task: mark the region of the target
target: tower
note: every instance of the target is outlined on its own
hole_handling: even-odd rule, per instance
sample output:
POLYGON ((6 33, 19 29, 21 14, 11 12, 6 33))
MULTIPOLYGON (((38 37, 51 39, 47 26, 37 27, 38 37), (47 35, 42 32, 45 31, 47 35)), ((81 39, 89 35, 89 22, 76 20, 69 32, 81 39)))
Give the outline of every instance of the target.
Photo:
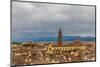
POLYGON ((82 45, 80 40, 80 36, 79 38, 78 36, 74 42, 76 45, 82 45))
POLYGON ((61 28, 59 28, 58 37, 58 46, 61 47, 62 45, 62 33, 61 28))

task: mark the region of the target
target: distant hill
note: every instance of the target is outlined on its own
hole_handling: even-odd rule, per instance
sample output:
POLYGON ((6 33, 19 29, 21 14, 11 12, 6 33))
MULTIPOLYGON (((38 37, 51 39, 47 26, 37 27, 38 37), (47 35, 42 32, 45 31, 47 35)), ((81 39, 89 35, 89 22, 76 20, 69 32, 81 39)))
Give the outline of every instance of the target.
MULTIPOLYGON (((16 42, 22 42, 31 40, 34 41, 49 41, 47 42, 51 41, 55 41, 56 42, 58 38, 56 37, 33 37, 29 38, 22 38, 14 40, 14 39, 11 41, 16 42)), ((95 37, 88 36, 84 37, 78 36, 63 36, 63 41, 74 41, 76 39, 78 38, 76 37, 80 38, 81 41, 95 41, 95 37)))
MULTIPOLYGON (((57 41, 57 37, 43 37, 45 38, 40 38, 35 41, 57 41)), ((77 36, 64 36, 63 39, 63 41, 73 41, 77 39, 77 36)), ((81 41, 95 41, 95 37, 79 37, 81 41)))

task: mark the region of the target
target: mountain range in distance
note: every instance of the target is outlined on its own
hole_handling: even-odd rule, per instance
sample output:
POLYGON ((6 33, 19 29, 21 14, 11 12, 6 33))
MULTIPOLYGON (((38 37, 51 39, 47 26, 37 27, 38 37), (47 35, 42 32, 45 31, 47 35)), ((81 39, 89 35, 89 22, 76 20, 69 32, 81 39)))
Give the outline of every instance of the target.
MULTIPOLYGON (((34 42, 44 42, 42 41, 47 42, 52 42, 50 41, 54 42, 57 42, 58 41, 58 37, 32 37, 28 38, 26 37, 22 37, 24 38, 20 38, 16 39, 12 38, 12 42, 21 42, 30 41, 30 40, 34 42)), ((78 38, 82 41, 90 41, 95 42, 96 38, 97 37, 87 36, 84 37, 80 36, 64 36, 62 37, 63 41, 73 41, 77 39, 78 38)))

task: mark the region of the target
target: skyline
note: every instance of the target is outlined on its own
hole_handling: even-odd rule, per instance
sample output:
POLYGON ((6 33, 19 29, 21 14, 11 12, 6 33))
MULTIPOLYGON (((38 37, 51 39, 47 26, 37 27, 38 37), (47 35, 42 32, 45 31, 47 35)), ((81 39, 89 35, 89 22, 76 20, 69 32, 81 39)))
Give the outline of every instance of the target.
POLYGON ((91 36, 95 37, 95 7, 85 6, 80 6, 66 5, 54 4, 38 3, 19 2, 17 2, 13 1, 12 4, 12 37, 16 39, 18 38, 25 37, 25 36, 28 37, 48 37, 48 36, 50 37, 57 36, 57 34, 60 26, 62 28, 63 36, 91 36))

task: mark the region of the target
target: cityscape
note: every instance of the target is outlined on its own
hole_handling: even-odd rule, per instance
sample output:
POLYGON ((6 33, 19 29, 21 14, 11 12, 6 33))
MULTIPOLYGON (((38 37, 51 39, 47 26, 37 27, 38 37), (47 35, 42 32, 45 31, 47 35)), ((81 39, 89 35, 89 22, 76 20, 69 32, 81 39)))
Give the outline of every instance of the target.
POLYGON ((11 65, 14 66, 19 65, 17 66, 24 65, 30 65, 49 64, 56 64, 67 63, 86 62, 92 62, 96 61, 96 43, 95 18, 95 6, 74 5, 68 4, 63 4, 49 3, 33 2, 29 2, 25 1, 25 2, 13 0, 11 3, 13 4, 11 6, 12 8, 11 30, 11 65))
POLYGON ((95 61, 96 59, 96 49, 95 49, 96 47, 95 42, 81 42, 79 38, 77 36, 77 39, 73 42, 63 42, 62 39, 63 41, 62 36, 62 32, 60 27, 58 34, 58 42, 49 42, 51 43, 45 42, 34 42, 30 41, 25 43, 19 44, 21 45, 15 44, 13 44, 12 47, 12 61, 14 65, 25 65, 40 64, 50 64, 58 63, 73 62, 89 61, 95 61))

